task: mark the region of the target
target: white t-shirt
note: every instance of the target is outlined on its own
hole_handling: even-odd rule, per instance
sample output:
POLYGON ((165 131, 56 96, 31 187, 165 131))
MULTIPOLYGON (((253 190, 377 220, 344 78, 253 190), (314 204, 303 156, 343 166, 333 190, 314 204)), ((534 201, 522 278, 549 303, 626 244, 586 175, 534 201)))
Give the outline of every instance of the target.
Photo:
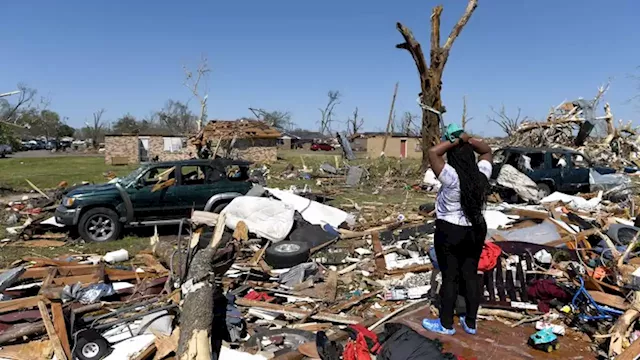
MULTIPOLYGON (((462 226, 471 226, 471 224, 463 213, 460 201, 460 187, 458 174, 452 166, 446 164, 437 179, 442 183, 442 185, 437 195, 436 204, 436 218, 446 221, 450 223, 462 226)), ((477 163, 480 172, 489 179, 492 172, 492 164, 488 161, 482 160, 477 163)))

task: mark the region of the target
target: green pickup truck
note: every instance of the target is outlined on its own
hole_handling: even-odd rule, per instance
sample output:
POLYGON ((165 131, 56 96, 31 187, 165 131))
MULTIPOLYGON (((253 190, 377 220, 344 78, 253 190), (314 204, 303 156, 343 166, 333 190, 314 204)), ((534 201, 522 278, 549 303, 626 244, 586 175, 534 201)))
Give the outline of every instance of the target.
POLYGON ((81 186, 67 193, 55 213, 56 221, 69 227, 76 228, 83 240, 100 242, 114 240, 119 237, 124 226, 144 226, 178 224, 182 218, 188 218, 193 210, 212 211, 218 213, 235 197, 245 195, 252 187, 249 177, 249 167, 251 163, 246 161, 216 158, 212 159, 146 163, 125 177, 117 178, 106 184, 81 186), (152 191, 159 182, 171 180, 172 185, 152 191))

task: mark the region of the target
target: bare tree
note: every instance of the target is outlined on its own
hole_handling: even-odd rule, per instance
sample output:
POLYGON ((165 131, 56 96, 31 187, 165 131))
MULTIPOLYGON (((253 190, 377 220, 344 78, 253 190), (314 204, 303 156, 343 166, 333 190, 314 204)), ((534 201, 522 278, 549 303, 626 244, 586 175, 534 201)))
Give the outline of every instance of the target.
POLYGON ((356 107, 352 115, 352 117, 347 118, 347 132, 349 136, 352 136, 358 134, 361 128, 363 127, 364 123, 364 119, 358 117, 358 107, 356 107))
POLYGON ((320 132, 323 134, 331 134, 331 124, 333 121, 334 109, 336 105, 340 104, 340 100, 339 100, 341 96, 340 92, 336 90, 337 91, 329 91, 327 95, 328 96, 328 100, 327 104, 324 109, 318 108, 321 113, 320 128, 320 132))
POLYGON ((291 119, 291 114, 287 111, 269 111, 259 108, 248 108, 254 115, 257 119, 264 122, 268 125, 272 127, 276 128, 280 130, 289 130, 293 127, 294 123, 291 119))
POLYGON ((491 116, 487 116, 488 122, 497 124, 503 131, 507 136, 512 136, 517 132, 520 125, 528 120, 526 116, 521 119, 521 110, 522 109, 518 108, 516 116, 511 116, 506 113, 506 110, 503 104, 498 112, 492 106, 490 108, 494 115, 491 116))
POLYGON ((440 30, 440 18, 444 7, 440 5, 433 8, 431 18, 431 40, 430 63, 428 67, 419 42, 416 41, 410 29, 398 22, 396 27, 406 42, 396 45, 397 48, 409 51, 416 65, 420 79, 421 91, 419 99, 422 107, 422 149, 423 155, 422 166, 425 170, 429 165, 427 153, 428 149, 439 142, 440 138, 439 120, 437 115, 427 109, 431 108, 442 113, 446 110, 442 103, 441 95, 442 85, 442 75, 452 46, 458 36, 471 17, 477 6, 477 0, 469 0, 466 10, 453 28, 445 44, 441 47, 440 30))
POLYGON ((467 107, 466 96, 463 96, 463 110, 461 122, 462 128, 463 130, 467 130, 467 124, 474 118, 472 117, 468 117, 467 112, 467 107))
POLYGON ((162 110, 157 113, 157 117, 161 126, 166 130, 172 133, 185 135, 193 132, 196 128, 197 117, 189 110, 187 105, 179 101, 168 100, 162 110))
POLYGON ((191 91, 193 95, 200 103, 201 110, 200 111, 200 115, 197 121, 197 131, 200 131, 207 116, 207 110, 208 88, 207 83, 208 75, 211 70, 208 66, 208 59, 204 56, 203 56, 195 74, 185 66, 182 67, 185 73, 185 78, 184 85, 191 91), (201 81, 205 81, 204 89, 200 87, 201 81))
POLYGON ((103 114, 107 111, 105 109, 101 109, 93 113, 93 122, 91 125, 87 124, 87 126, 92 143, 92 146, 97 149, 98 148, 99 140, 100 136, 103 135, 106 126, 102 119, 103 114))
POLYGON ((399 119, 398 129, 400 133, 411 137, 420 135, 419 116, 407 111, 403 115, 401 119, 399 119))
POLYGON ((17 101, 12 105, 7 101, 3 102, 4 106, 0 107, 0 121, 8 122, 15 124, 18 119, 17 115, 20 109, 31 104, 37 92, 37 90, 30 88, 23 84, 18 84, 18 88, 17 92, 8 93, 14 95, 18 95, 17 101))

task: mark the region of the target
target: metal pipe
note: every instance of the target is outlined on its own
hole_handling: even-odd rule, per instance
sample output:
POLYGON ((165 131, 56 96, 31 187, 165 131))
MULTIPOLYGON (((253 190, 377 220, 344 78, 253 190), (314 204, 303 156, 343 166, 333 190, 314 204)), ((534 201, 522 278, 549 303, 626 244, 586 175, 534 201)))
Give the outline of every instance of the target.
POLYGON ((161 307, 126 318, 117 320, 96 326, 91 327, 96 330, 100 330, 108 328, 119 324, 128 322, 136 320, 145 316, 151 314, 161 311, 176 308, 179 306, 176 304, 172 304, 161 307))

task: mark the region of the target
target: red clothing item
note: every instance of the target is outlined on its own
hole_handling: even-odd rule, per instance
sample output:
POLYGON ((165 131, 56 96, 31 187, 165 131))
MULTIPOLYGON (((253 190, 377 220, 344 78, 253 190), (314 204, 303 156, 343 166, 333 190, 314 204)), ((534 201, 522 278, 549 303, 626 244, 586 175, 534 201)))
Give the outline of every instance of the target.
POLYGON ((267 293, 259 292, 254 290, 250 290, 244 297, 245 299, 259 301, 270 302, 274 300, 275 298, 271 296, 270 297, 267 293))
POLYGON ((528 296, 534 299, 538 300, 538 307, 541 312, 547 313, 550 309, 550 301, 556 299, 557 299, 563 302, 567 302, 571 300, 571 296, 556 284, 554 280, 550 279, 533 280, 527 289, 528 296))
POLYGON ((490 271, 496 267, 499 258, 502 252, 501 248, 492 242, 485 242, 480 258, 478 266, 478 270, 484 272, 490 271))
POLYGON ((355 341, 351 340, 349 342, 346 346, 343 355, 343 360, 371 360, 371 358, 365 338, 362 332, 359 332, 355 341))

